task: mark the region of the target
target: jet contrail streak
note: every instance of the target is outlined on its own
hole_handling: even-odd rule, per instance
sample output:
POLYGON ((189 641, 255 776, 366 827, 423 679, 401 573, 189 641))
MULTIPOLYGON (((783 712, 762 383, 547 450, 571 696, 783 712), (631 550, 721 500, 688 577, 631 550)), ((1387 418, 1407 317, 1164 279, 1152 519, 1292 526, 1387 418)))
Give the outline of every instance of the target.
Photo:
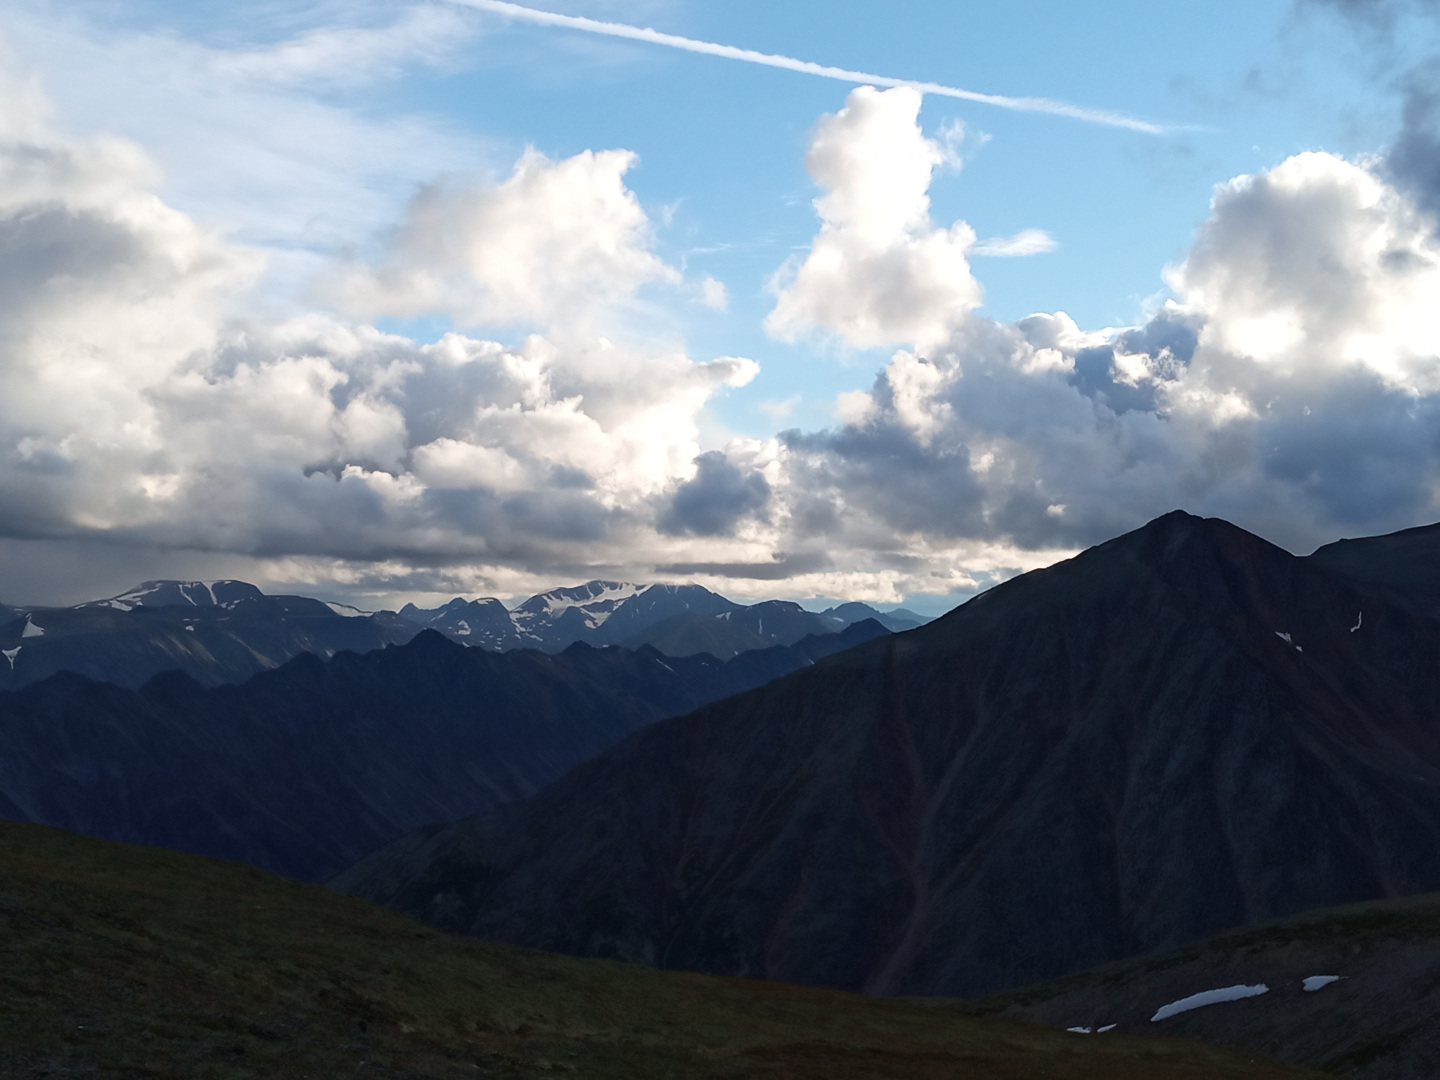
POLYGON ((1166 130, 1161 126, 1112 111, 1088 108, 1041 97, 1015 97, 970 91, 934 83, 894 78, 822 65, 789 57, 688 38, 630 25, 548 12, 500 0, 447 0, 453 3, 543 25, 555 26, 660 45, 692 52, 794 71, 851 83, 891 87, 910 87, 920 92, 981 103, 1017 111, 1043 113, 1153 134, 1163 134, 1166 130))

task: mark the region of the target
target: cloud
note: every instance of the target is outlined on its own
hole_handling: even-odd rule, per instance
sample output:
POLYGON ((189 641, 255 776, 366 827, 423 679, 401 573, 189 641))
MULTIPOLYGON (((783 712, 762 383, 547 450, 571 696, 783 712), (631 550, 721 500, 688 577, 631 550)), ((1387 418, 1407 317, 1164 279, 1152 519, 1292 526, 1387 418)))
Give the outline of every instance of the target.
MULTIPOLYGON (((143 146, 157 173, 148 189, 199 221, 222 225, 245 244, 267 251, 267 267, 260 285, 264 301, 278 311, 300 312, 307 306, 305 287, 336 250, 369 251, 377 223, 394 222, 417 187, 440 176, 510 165, 516 153, 426 114, 401 114, 376 106, 374 85, 424 67, 446 69, 473 46, 480 28, 474 15, 445 5, 414 5, 397 12, 366 3, 277 12, 272 6, 247 7, 235 31, 204 42, 167 33, 131 30, 99 16, 95 5, 70 5, 62 16, 48 4, 16 4, 0 12, 1 68, 44 72, 46 90, 72 130, 113 132, 143 146), (264 46, 228 44, 230 38, 266 41, 264 46)), ((12 109, 32 118, 43 117, 50 103, 22 99, 12 109)))
POLYGON ((792 341, 813 330, 832 332, 857 349, 910 341, 922 347, 942 339, 981 302, 981 290, 971 273, 967 258, 975 233, 963 221, 948 229, 937 228, 930 219, 928 189, 934 170, 947 159, 943 148, 923 135, 918 125, 921 94, 906 87, 882 92, 864 86, 851 92, 843 109, 818 124, 806 158, 807 169, 825 193, 814 203, 823 223, 805 260, 781 270, 774 282, 778 302, 764 325, 773 336, 792 341))
POLYGON ((888 87, 908 87, 920 92, 986 104, 1014 111, 1045 113, 1103 125, 1119 127, 1151 134, 1162 134, 1164 127, 1110 110, 1094 109, 1040 97, 1015 97, 981 93, 933 83, 893 78, 817 64, 789 57, 693 39, 625 24, 554 13, 498 0, 446 0, 454 4, 491 12, 527 22, 660 45, 684 51, 788 70, 846 82, 888 87))
POLYGON ((1424 14, 1433 14, 1440 11, 1440 5, 1433 0, 1300 0, 1304 6, 1331 9, 1354 22, 1386 36, 1394 29, 1397 21, 1405 15, 1413 13, 1424 14))
POLYGON ((714 311, 725 312, 728 308, 728 291, 723 283, 712 277, 707 276, 700 283, 700 301, 706 307, 714 311))
POLYGON ((1085 333, 1063 314, 1037 315, 1010 325, 971 316, 925 354, 899 351, 868 391, 841 402, 842 427, 832 432, 788 433, 783 437, 791 548, 803 542, 940 563, 939 553, 985 539, 1022 549, 1073 548, 1098 541, 1176 506, 1225 516, 1302 549, 1344 533, 1405 527, 1436 515, 1440 438, 1440 250, 1424 213, 1370 169, 1327 154, 1299 154, 1271 170, 1221 184, 1189 256, 1168 275, 1177 296, 1145 327, 1120 332, 1085 333))
POLYGON ((1412 69, 1404 78, 1404 100, 1401 129, 1385 158, 1386 171, 1397 186, 1410 193, 1424 210, 1440 219, 1440 60, 1433 59, 1412 69))
MULTIPOLYGON (((508 180, 460 187, 433 183, 417 193, 378 267, 356 266, 329 290, 347 309, 366 317, 444 313, 460 325, 577 325, 595 311, 610 309, 651 280, 678 282, 680 274, 651 253, 652 231, 647 215, 623 181, 636 156, 626 151, 583 152, 558 163, 531 149, 519 160, 508 180)), ((711 301, 723 303, 723 286, 703 293, 711 301)))
POLYGON ((774 422, 778 422, 790 417, 801 399, 798 394, 782 399, 769 399, 758 402, 756 407, 774 422))
POLYGON ((328 85, 366 83, 392 77, 407 65, 416 62, 434 64, 453 59, 475 36, 471 21, 451 7, 441 4, 423 4, 401 11, 391 24, 383 26, 324 26, 261 48, 236 50, 216 54, 209 66, 216 77, 226 80, 244 80, 259 84, 319 83, 328 85))
POLYGON ((780 553, 774 559, 764 562, 730 563, 700 562, 667 564, 656 568, 659 572, 687 577, 701 577, 765 582, 792 581, 798 577, 828 570, 832 565, 831 560, 822 554, 812 553, 800 555, 780 553))
POLYGON ((979 241, 973 246, 971 254, 978 256, 999 257, 1019 257, 1046 253, 1055 249, 1057 244, 1051 235, 1043 230, 1031 228, 1023 230, 1009 238, 1000 237, 979 241))
MULTIPOLYGON (((1312 152, 1219 185, 1189 254, 1166 274, 1174 295, 1143 327, 1086 330, 1059 311, 1004 324, 979 315, 972 230, 931 221, 928 187, 946 152, 918 128, 918 92, 862 88, 816 126, 807 163, 821 189, 815 243, 780 279, 770 330, 780 335, 833 334, 852 346, 899 345, 869 385, 838 396, 834 428, 729 439, 704 413, 715 397, 754 379, 759 366, 742 356, 698 362, 670 343, 594 329, 650 285, 679 279, 651 250, 651 224, 625 183, 630 154, 599 150, 556 161, 531 153, 496 182, 431 181, 399 216, 387 248, 337 276, 363 314, 443 312, 460 321, 529 324, 510 341, 454 332, 428 345, 337 314, 272 315, 254 299, 268 253, 200 223, 157 195, 161 170, 132 142, 58 135, 33 84, 0 87, 0 532, 0 552, 111 550, 110 566, 203 568, 351 595, 419 591, 511 594, 584 577, 692 577, 739 595, 830 595, 881 600, 975 588, 1123 531, 1176 506, 1227 517, 1297 549, 1345 534, 1409 526, 1435 516, 1440 474, 1440 251, 1431 214, 1385 165, 1312 152)), ((20 564, 0 570, 0 590, 25 578, 20 564)))
POLYGON ((770 498, 770 485, 760 471, 743 472, 720 451, 710 451, 695 458, 696 475, 678 487, 658 521, 658 527, 661 533, 703 536, 731 535, 741 518, 762 514, 770 498))
MULTIPOLYGON (((674 527, 688 534, 720 529, 763 507, 763 480, 741 480, 739 505, 727 493, 728 467, 701 454, 698 418, 713 395, 752 380, 759 366, 738 356, 698 363, 671 349, 607 341, 570 322, 514 346, 453 333, 430 345, 322 314, 267 320, 249 306, 264 258, 166 205, 151 192, 158 170, 136 146, 118 140, 76 141, 17 122, 0 134, 0 270, 8 301, 0 310, 0 537, 59 541, 97 538, 135 548, 211 552, 224 561, 265 561, 338 576, 407 579, 443 565, 511 582, 680 555, 656 530, 656 506, 669 500, 674 527), (695 490, 720 492, 718 510, 692 504, 695 490)), ((556 164, 529 155, 507 185, 444 193, 461 217, 457 249, 435 245, 433 272, 468 274, 442 300, 491 318, 487 304, 512 303, 528 317, 555 319, 602 275, 615 303, 662 268, 642 248, 649 225, 621 179, 629 156, 590 153, 556 164), (503 282, 487 251, 462 264, 452 253, 482 236, 505 248, 513 278, 503 282)), ((433 238, 411 219, 413 247, 433 238)))
POLYGON ((1253 399, 1259 387, 1280 383, 1291 393, 1319 385, 1345 371, 1370 372, 1395 389, 1422 396, 1440 390, 1440 329, 1432 315, 1440 287, 1440 252, 1414 202, 1367 169, 1326 153, 1296 155, 1267 173, 1238 178, 1217 188, 1211 214, 1185 263, 1170 275, 1172 287, 1207 320, 1201 341, 1211 344, 1210 379, 1253 399))

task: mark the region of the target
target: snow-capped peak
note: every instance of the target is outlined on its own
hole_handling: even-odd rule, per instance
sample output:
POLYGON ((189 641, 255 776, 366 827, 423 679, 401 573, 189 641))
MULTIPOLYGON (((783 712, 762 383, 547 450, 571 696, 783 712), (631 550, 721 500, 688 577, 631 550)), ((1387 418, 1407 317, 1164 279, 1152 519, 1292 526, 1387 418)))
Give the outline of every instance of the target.
POLYGON ((601 625, 619 604, 645 590, 647 586, 628 583, 601 581, 596 580, 576 587, 561 588, 533 596, 517 607, 513 614, 518 622, 526 622, 538 617, 554 619, 572 607, 579 607, 586 613, 587 621, 591 628, 601 625))
POLYGON ((219 606, 233 606, 237 601, 261 597, 263 593, 255 585, 233 579, 217 579, 206 581, 185 581, 165 579, 145 582, 126 592, 114 597, 78 605, 80 607, 109 607, 122 611, 130 611, 137 607, 192 606, 202 607, 219 606))

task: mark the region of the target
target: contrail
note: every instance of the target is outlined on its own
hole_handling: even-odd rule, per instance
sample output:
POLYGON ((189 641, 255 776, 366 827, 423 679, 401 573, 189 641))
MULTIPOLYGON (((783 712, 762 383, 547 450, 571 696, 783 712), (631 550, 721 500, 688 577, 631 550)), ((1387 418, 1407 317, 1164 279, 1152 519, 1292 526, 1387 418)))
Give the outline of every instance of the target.
POLYGON ((1163 134, 1166 128, 1113 111, 1088 108, 1041 97, 1016 97, 981 93, 933 83, 894 78, 822 65, 789 57, 698 40, 625 24, 554 13, 500 0, 447 0, 452 3, 492 12, 535 23, 656 44, 692 52, 794 71, 856 84, 867 84, 886 87, 910 87, 924 93, 976 102, 1018 111, 1050 114, 1153 134, 1163 134))

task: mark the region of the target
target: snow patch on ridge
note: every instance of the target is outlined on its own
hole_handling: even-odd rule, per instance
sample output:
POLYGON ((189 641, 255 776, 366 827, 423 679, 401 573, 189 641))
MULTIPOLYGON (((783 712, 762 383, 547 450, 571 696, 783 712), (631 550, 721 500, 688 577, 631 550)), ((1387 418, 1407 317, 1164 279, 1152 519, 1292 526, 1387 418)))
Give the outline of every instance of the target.
POLYGON ((1345 977, 1337 975, 1314 975, 1305 978, 1302 982, 1302 991, 1307 992, 1317 991, 1334 982, 1338 981, 1345 977))
POLYGON ((645 587, 629 583, 591 582, 587 588, 595 590, 588 596, 563 595, 581 590, 562 590, 540 595, 545 604, 545 613, 553 617, 572 607, 580 607, 597 620, 595 626, 603 623, 614 610, 596 609, 607 602, 614 605, 640 593, 645 587))
POLYGON ((571 608, 580 608, 584 614, 588 628, 593 630, 603 624, 623 602, 651 587, 630 583, 593 581, 577 587, 557 589, 533 596, 511 612, 512 621, 520 628, 537 619, 554 620, 571 608))
POLYGON ((27 614, 26 622, 21 635, 22 638, 30 638, 42 636, 46 633, 43 628, 33 623, 31 616, 27 614))
POLYGON ((1227 987, 1200 992, 1162 1006, 1151 1018, 1151 1022, 1157 1022, 1184 1012, 1214 1004, 1243 999, 1268 993, 1269 988, 1266 983, 1252 985, 1238 984, 1227 987))
POLYGON ((10 666, 10 670, 14 671, 15 661, 22 648, 18 646, 11 649, 0 650, 0 655, 3 655, 9 662, 10 666))

